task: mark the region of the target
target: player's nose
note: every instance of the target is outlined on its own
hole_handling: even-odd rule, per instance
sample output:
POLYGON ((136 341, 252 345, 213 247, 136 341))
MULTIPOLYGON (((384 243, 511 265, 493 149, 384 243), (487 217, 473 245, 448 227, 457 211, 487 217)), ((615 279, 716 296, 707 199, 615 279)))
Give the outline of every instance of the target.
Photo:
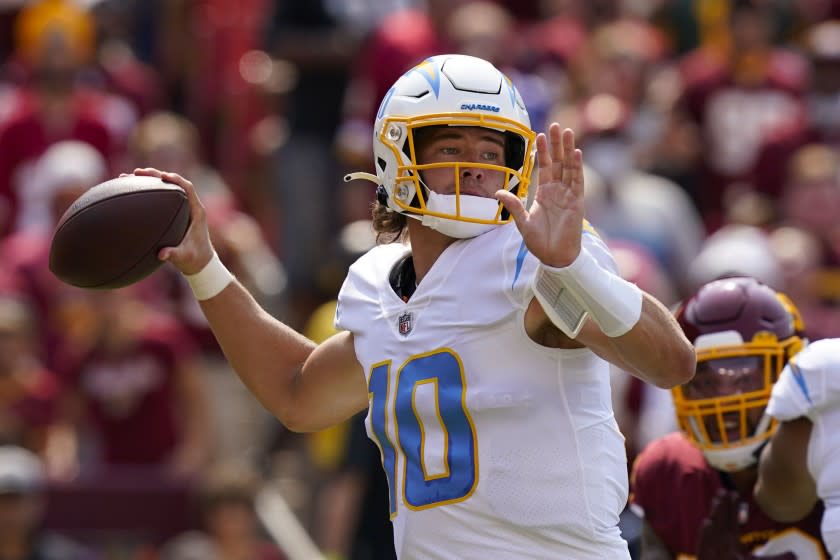
POLYGON ((477 167, 463 166, 461 169, 460 174, 462 178, 472 178, 477 180, 481 180, 484 176, 486 171, 482 168, 477 167))

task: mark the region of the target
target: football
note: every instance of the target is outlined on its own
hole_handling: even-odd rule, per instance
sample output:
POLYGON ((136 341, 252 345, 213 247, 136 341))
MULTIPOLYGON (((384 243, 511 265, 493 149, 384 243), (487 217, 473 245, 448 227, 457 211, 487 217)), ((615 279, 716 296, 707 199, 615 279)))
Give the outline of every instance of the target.
POLYGON ((48 267, 57 278, 73 286, 95 289, 115 289, 135 283, 155 271, 163 263, 156 257, 161 248, 178 245, 186 233, 190 220, 188 199, 182 188, 153 177, 129 175, 104 182, 89 189, 68 208, 58 222, 51 243, 48 267))

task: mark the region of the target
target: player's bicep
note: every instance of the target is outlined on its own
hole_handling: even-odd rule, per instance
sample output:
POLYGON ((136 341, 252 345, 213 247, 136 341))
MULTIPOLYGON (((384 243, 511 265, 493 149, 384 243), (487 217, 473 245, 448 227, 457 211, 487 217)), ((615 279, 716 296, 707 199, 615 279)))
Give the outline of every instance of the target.
POLYGON ((295 431, 305 432, 319 430, 347 419, 368 406, 368 392, 364 372, 356 357, 352 334, 344 331, 331 337, 319 345, 307 359, 295 380, 295 417, 286 421, 286 426, 295 431))
POLYGON ((812 427, 811 421, 804 417, 790 421, 782 422, 770 441, 762 452, 759 465, 759 478, 755 488, 756 501, 769 516, 781 522, 793 522, 805 517, 814 507, 818 499, 815 483, 807 467, 807 453, 812 427))
POLYGON ((642 525, 642 543, 640 560, 672 560, 673 557, 663 542, 648 522, 643 520, 642 525))

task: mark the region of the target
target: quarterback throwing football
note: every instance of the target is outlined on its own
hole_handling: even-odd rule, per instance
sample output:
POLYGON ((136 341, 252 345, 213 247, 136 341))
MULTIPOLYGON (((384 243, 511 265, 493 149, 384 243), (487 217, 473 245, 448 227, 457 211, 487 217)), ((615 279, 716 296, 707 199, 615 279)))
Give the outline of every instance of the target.
POLYGON ((193 224, 180 246, 163 249, 159 255, 184 273, 229 361, 258 399, 290 429, 302 431, 322 429, 366 409, 368 433, 379 447, 388 479, 397 553, 401 559, 532 558, 618 559, 630 557, 617 525, 628 494, 625 448, 611 409, 608 361, 662 388, 688 381, 694 373, 694 351, 665 307, 616 274, 616 266, 604 243, 584 220, 582 156, 571 131, 553 123, 546 134, 535 134, 518 91, 506 76, 486 60, 460 55, 432 56, 403 75, 383 98, 374 126, 375 174, 351 174, 348 179, 367 178, 378 185, 374 224, 381 238, 392 241, 377 246, 352 265, 339 296, 336 323, 342 331, 318 346, 263 311, 219 261, 209 240, 203 208, 189 180, 150 168, 136 171, 182 185, 190 197, 193 224), (531 204, 526 207, 532 172, 539 176, 531 204))

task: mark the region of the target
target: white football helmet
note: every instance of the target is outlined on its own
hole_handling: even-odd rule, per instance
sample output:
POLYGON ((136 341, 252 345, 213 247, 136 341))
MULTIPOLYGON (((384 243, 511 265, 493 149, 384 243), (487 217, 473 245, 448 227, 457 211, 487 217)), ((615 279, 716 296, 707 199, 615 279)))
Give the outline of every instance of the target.
POLYGON ((504 173, 504 187, 525 202, 536 156, 535 133, 531 128, 529 116, 519 93, 510 80, 492 64, 482 59, 463 55, 441 55, 426 59, 399 78, 385 96, 379 108, 374 126, 374 150, 376 175, 357 173, 348 175, 345 179, 364 178, 377 182, 378 200, 392 210, 422 221, 425 225, 453 237, 464 238, 476 236, 512 219, 503 205, 494 199, 460 194, 460 169, 464 166, 484 168, 504 173), (415 130, 428 126, 460 126, 483 127, 502 132, 505 138, 505 165, 470 162, 451 162, 420 165, 416 159, 415 130), (441 195, 430 191, 421 178, 421 172, 425 169, 450 167, 455 177, 455 195, 441 195))

